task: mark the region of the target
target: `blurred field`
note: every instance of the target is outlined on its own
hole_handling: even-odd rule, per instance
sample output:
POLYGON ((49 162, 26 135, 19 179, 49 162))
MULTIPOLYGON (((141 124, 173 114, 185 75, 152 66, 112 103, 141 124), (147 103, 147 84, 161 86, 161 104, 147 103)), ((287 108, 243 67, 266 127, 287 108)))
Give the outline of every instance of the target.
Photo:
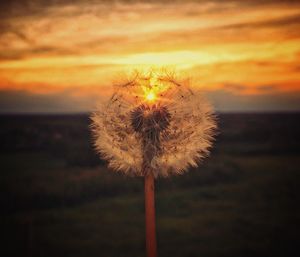
MULTIPOLYGON (((108 171, 104 164, 93 151, 88 126, 90 121, 86 115, 24 115, 0 115, 1 187, 1 231, 4 236, 3 245, 0 249, 0 256, 79 257, 96 257, 144 256, 143 182, 142 178, 130 178, 108 171)), ((210 158, 206 159, 200 168, 191 170, 183 176, 157 180, 157 216, 159 257, 260 257, 275 256, 290 257, 299 256, 299 224, 300 134, 300 114, 277 114, 219 114, 219 134, 210 158)))

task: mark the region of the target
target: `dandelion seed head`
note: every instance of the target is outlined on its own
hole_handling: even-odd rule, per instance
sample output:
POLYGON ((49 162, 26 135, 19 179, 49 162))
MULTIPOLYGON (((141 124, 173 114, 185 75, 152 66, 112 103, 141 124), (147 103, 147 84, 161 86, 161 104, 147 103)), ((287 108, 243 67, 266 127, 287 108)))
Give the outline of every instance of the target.
POLYGON ((196 167, 202 159, 208 155, 211 147, 216 126, 215 117, 211 106, 202 95, 199 90, 192 89, 188 83, 177 78, 173 74, 166 72, 134 73, 131 78, 115 86, 115 92, 108 102, 102 104, 92 115, 92 128, 95 148, 108 163, 111 168, 129 175, 143 176, 146 169, 156 176, 167 176, 173 174, 181 174, 191 166, 196 167))

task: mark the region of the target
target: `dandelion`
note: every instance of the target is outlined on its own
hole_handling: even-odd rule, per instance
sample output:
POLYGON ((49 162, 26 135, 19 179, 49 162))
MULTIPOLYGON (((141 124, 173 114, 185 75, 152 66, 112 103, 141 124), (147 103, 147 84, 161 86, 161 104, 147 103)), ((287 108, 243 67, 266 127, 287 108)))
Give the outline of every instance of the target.
POLYGON ((92 128, 95 140, 95 147, 102 157, 108 161, 108 165, 114 170, 121 171, 128 175, 145 176, 146 243, 147 257, 156 257, 155 217, 154 200, 154 179, 160 176, 164 177, 174 174, 180 174, 186 171, 191 166, 196 167, 202 159, 208 155, 213 139, 216 123, 211 105, 206 101, 199 90, 192 90, 189 84, 185 81, 181 81, 172 74, 167 72, 156 72, 152 71, 147 73, 136 73, 128 80, 115 86, 115 92, 107 103, 101 105, 97 111, 92 115, 92 128))

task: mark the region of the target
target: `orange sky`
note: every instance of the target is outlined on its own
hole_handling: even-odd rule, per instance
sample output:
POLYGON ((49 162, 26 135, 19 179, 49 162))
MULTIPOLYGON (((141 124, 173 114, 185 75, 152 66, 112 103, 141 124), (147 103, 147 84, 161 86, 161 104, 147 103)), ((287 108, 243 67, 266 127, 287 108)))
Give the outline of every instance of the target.
POLYGON ((300 5, 295 1, 212 1, 208 0, 196 1, 98 1, 59 1, 18 1, 14 0, 9 3, 1 3, 0 38, 0 106, 3 111, 87 111, 107 94, 108 85, 123 72, 137 68, 168 66, 189 76, 197 86, 204 89, 219 110, 241 111, 246 110, 300 110, 300 5))

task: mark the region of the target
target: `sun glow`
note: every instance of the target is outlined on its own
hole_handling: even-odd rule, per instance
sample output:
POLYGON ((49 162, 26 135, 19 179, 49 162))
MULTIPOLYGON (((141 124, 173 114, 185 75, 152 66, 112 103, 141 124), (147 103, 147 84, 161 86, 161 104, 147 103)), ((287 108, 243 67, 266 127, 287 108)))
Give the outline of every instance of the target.
POLYGON ((145 99, 149 102, 154 102, 156 99, 157 98, 155 93, 152 91, 150 91, 145 94, 145 99))
MULTIPOLYGON (((59 4, 50 4, 46 1, 39 0, 24 9, 19 6, 20 10, 0 18, 0 69, 0 112, 4 112, 3 107, 20 111, 24 111, 22 106, 35 112, 36 108, 55 109, 62 100, 61 111, 81 108, 85 111, 95 105, 96 95, 105 98, 111 94, 112 90, 109 86, 122 74, 138 70, 153 70, 151 76, 143 75, 144 79, 140 81, 142 88, 135 92, 137 101, 142 100, 148 106, 171 103, 168 93, 172 85, 161 80, 157 71, 167 69, 183 75, 194 81, 194 87, 206 91, 217 103, 218 109, 237 108, 283 108, 276 99, 289 108, 298 108, 300 85, 299 60, 300 55, 299 18, 300 6, 288 3, 293 1, 276 1, 271 5, 263 5, 256 0, 246 5, 239 1, 234 1, 234 9, 231 1, 173 1, 172 8, 163 1, 116 1, 99 1, 71 1, 63 1, 59 4), (52 7, 46 12, 35 12, 37 2, 42 2, 41 6, 52 7), (46 104, 42 97, 50 97, 46 104), (32 96, 32 101, 26 100, 32 96)), ((6 8, 10 8, 7 0, 6 8)))

